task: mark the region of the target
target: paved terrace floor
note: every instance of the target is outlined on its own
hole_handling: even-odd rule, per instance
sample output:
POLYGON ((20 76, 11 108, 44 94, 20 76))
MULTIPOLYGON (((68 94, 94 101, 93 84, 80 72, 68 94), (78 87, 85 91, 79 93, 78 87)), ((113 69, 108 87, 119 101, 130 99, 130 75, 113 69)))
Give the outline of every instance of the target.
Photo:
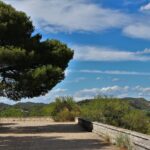
POLYGON ((37 122, 29 121, 31 122, 27 122, 1 123, 0 126, 0 150, 116 150, 115 146, 110 145, 102 140, 99 136, 93 133, 88 132, 84 131, 81 127, 74 123, 66 123, 44 122, 37 122))

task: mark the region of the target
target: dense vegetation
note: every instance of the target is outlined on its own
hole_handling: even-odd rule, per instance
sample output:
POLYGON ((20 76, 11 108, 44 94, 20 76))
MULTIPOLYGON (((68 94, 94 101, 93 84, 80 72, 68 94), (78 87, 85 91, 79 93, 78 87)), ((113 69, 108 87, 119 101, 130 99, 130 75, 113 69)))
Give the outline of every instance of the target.
POLYGON ((22 98, 30 97, 31 98, 37 96, 44 95, 55 86, 59 82, 64 79, 64 72, 69 62, 73 57, 73 51, 64 44, 56 40, 52 40, 48 39, 43 42, 41 34, 35 34, 34 29, 32 22, 28 16, 23 12, 15 10, 13 7, 4 3, 0 0, 0 96, 7 97, 14 100, 19 100, 22 98))
POLYGON ((124 99, 106 98, 98 97, 93 100, 85 101, 79 103, 81 108, 81 116, 85 118, 93 121, 97 121, 108 124, 116 126, 125 128, 136 131, 144 133, 150 134, 150 102, 143 100, 142 99, 140 104, 138 99, 138 103, 141 105, 144 101, 144 103, 147 103, 147 108, 149 107, 149 109, 144 109, 143 110, 141 106, 140 109, 137 108, 137 104, 135 99, 131 100, 132 99, 128 99, 122 100, 124 99))
POLYGON ((4 104, 0 104, 0 117, 27 117, 48 116, 53 116, 53 118, 57 121, 73 121, 76 116, 84 117, 85 118, 92 121, 97 121, 108 124, 133 130, 144 133, 150 134, 150 102, 143 99, 139 99, 127 98, 123 99, 109 98, 98 97, 92 100, 84 100, 77 103, 71 97, 67 97, 63 98, 64 97, 60 98, 57 98, 55 102, 49 104, 35 103, 19 103, 15 105, 12 106, 4 104))

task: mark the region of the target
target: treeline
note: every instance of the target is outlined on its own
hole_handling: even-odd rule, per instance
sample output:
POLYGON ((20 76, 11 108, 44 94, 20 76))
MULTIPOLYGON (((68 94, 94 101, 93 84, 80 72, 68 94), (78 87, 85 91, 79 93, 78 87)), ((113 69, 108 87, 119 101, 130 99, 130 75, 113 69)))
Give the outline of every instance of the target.
POLYGON ((76 102, 70 97, 65 97, 57 98, 54 103, 47 104, 27 103, 23 103, 17 104, 13 106, 5 105, 0 105, 0 117, 28 117, 47 116, 51 116, 53 117, 55 121, 73 121, 76 116, 82 117, 89 120, 94 121, 96 121, 112 125, 119 127, 125 128, 143 133, 150 134, 150 102, 146 101, 143 99, 134 99, 130 98, 122 99, 113 98, 101 97, 99 96, 94 99, 90 100, 84 100, 80 102, 76 102))
POLYGON ((34 117, 47 116, 51 116, 52 107, 53 103, 49 104, 37 103, 19 103, 15 105, 12 105, 14 106, 8 105, 0 104, 0 117, 34 117))

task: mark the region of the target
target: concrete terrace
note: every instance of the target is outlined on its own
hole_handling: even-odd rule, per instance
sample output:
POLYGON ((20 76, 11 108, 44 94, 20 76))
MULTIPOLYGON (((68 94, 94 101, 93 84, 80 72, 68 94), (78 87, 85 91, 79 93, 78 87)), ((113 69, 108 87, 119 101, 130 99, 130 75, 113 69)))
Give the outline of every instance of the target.
POLYGON ((93 133, 84 131, 81 127, 74 123, 59 123, 47 121, 17 121, 13 122, 5 122, 1 123, 0 132, 0 150, 115 150, 117 149, 113 146, 105 142, 97 135, 93 133))

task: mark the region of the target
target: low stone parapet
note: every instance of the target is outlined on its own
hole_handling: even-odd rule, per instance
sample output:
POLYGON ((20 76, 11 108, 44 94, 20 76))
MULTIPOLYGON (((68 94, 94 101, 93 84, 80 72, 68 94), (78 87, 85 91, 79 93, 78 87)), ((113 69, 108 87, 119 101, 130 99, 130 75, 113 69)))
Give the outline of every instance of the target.
POLYGON ((145 134, 140 133, 125 129, 116 127, 109 125, 97 122, 91 122, 81 118, 76 118, 76 122, 88 131, 91 131, 105 138, 109 138, 109 141, 112 143, 116 144, 117 140, 118 137, 119 139, 119 136, 123 136, 128 138, 128 140, 130 140, 132 147, 135 150, 150 150, 150 136, 145 134))

